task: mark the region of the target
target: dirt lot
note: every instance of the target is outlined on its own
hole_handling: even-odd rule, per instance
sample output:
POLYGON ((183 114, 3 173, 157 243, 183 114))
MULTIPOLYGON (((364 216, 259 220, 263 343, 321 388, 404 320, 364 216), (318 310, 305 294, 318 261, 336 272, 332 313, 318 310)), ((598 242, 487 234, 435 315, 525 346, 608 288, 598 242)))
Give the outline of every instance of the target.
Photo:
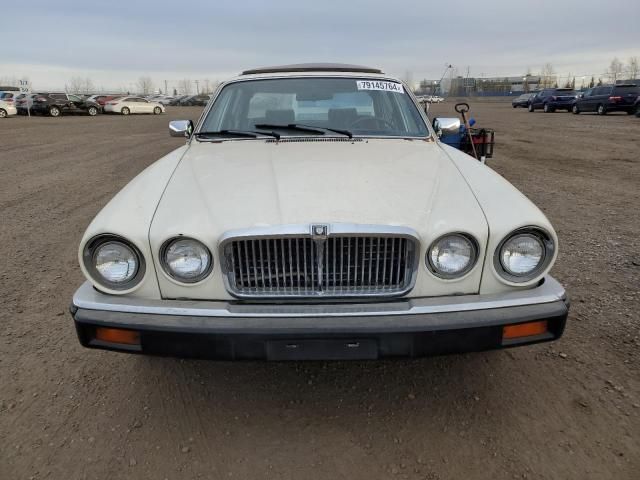
MULTIPOLYGON (((112 195, 154 160, 182 143, 167 136, 168 119, 198 116, 199 109, 172 109, 162 117, 18 118, 0 120, 0 242, 2 254, 0 292, 0 479, 195 479, 199 478, 348 479, 640 479, 640 219, 640 120, 622 115, 608 116, 530 113, 502 102, 472 105, 480 124, 496 128, 499 145, 492 166, 520 188, 548 214, 561 238, 560 257, 554 272, 570 293, 572 309, 565 337, 555 343, 513 350, 406 361, 338 363, 220 363, 142 357, 87 350, 79 347, 67 308, 74 290, 83 281, 76 259, 76 246, 86 225, 112 195)), ((432 110, 450 114, 452 105, 445 102, 432 110)))

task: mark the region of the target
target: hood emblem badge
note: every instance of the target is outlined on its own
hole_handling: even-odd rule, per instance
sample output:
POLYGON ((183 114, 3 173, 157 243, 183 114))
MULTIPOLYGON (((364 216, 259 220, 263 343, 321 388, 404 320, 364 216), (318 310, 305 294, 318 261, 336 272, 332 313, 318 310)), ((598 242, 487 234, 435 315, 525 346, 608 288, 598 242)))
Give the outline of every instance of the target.
POLYGON ((324 267, 325 246, 329 233, 329 226, 326 224, 311 224, 311 237, 315 244, 317 249, 316 262, 316 266, 318 274, 318 283, 317 287, 320 293, 323 291, 324 267))

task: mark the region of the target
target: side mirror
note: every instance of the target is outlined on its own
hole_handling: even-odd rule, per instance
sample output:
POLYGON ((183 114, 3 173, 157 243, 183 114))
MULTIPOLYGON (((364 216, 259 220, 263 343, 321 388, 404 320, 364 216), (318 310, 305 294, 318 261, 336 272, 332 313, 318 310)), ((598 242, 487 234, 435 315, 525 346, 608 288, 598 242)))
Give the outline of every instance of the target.
POLYGON ((459 118, 455 117, 438 117, 433 120, 433 126, 438 136, 439 137, 451 135, 458 135, 460 131, 461 122, 459 118))
POLYGON ((193 132, 193 122, 190 120, 173 120, 175 121, 170 121, 169 126, 170 136, 175 137, 184 137, 189 138, 193 132))

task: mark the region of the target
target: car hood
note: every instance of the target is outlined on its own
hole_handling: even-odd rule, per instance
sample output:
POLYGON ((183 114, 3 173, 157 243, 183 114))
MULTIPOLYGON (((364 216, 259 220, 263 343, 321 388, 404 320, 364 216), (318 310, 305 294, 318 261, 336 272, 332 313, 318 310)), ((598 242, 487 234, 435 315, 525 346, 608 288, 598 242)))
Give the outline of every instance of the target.
MULTIPOLYGON (((466 232, 478 239, 481 256, 488 237, 487 224, 482 210, 462 174, 439 144, 420 140, 373 139, 354 141, 331 141, 307 138, 299 141, 240 140, 236 141, 192 143, 176 168, 160 200, 149 231, 150 246, 156 262, 163 243, 173 237, 183 235, 195 238, 205 243, 214 255, 214 263, 219 265, 218 248, 221 237, 232 230, 312 223, 404 226, 412 229, 420 240, 422 259, 431 242, 445 233, 466 232)), ((158 278, 163 297, 227 298, 220 274, 214 275, 202 285, 188 287, 176 285, 159 270, 158 278)), ((478 292, 481 269, 477 269, 468 278, 453 285, 447 285, 427 275, 419 275, 413 294, 425 295, 478 292)))
POLYGON ((271 142, 249 140, 214 143, 193 143, 174 173, 159 204, 153 226, 162 231, 191 229, 206 222, 209 234, 219 235, 228 230, 260 226, 306 223, 348 223, 398 225, 408 226, 420 231, 427 225, 436 205, 447 204, 447 212, 462 216, 483 216, 463 177, 438 145, 422 141, 394 140, 367 140, 355 142, 271 142))

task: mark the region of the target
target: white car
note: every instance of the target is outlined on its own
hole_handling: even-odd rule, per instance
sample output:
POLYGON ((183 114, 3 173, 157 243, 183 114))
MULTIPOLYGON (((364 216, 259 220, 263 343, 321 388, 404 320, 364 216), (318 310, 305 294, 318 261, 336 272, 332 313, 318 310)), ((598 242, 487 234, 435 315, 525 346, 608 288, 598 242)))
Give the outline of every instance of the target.
POLYGON ((128 352, 222 359, 368 359, 502 348, 553 340, 562 336, 569 308, 564 288, 548 274, 558 255, 558 237, 544 214, 504 178, 483 163, 439 141, 439 133, 450 128, 458 132, 459 119, 436 119, 436 132, 406 85, 377 69, 347 65, 311 64, 250 70, 222 85, 195 125, 188 120, 170 122, 170 133, 186 138, 186 143, 150 166, 121 190, 92 221, 81 240, 78 256, 86 281, 74 295, 71 309, 80 342, 83 346, 128 352))
POLYGON ((156 100, 160 103, 165 106, 169 105, 175 98, 176 97, 171 96, 167 96, 156 100))
POLYGON ((0 100, 0 118, 5 118, 9 116, 17 115, 17 111, 16 106, 12 103, 6 102, 2 100, 0 100))
POLYGON ((165 107, 160 103, 147 100, 143 98, 134 96, 126 96, 124 97, 110 100, 105 103, 104 108, 104 113, 118 113, 123 115, 136 114, 160 114, 165 112, 165 107))

